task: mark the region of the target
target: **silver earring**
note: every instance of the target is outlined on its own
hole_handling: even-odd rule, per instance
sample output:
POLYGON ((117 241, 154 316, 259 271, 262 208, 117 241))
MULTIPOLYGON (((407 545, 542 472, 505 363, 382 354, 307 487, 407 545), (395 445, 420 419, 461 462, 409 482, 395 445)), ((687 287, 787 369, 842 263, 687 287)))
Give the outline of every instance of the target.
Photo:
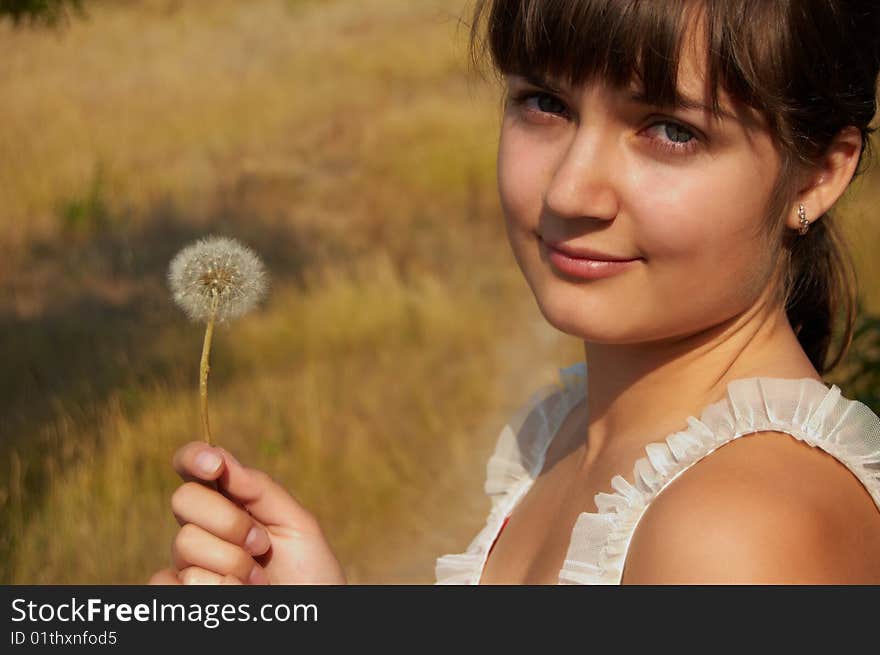
POLYGON ((806 234, 809 228, 809 223, 806 217, 805 209, 803 205, 799 203, 798 208, 798 214, 800 222, 799 234, 802 235, 806 234))

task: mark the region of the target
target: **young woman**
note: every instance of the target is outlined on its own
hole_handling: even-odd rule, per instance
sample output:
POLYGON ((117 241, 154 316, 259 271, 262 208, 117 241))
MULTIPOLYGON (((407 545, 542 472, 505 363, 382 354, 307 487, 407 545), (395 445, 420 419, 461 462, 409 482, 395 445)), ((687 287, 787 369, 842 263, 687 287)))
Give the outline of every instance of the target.
MULTIPOLYGON (((561 384, 540 390, 502 432, 486 472, 492 510, 484 528, 465 551, 437 560, 437 583, 592 584, 737 583, 880 584, 880 417, 821 380, 844 356, 854 321, 852 272, 829 213, 866 159, 880 63, 880 11, 874 0, 480 0, 474 12, 472 44, 476 56, 487 51, 506 88, 498 156, 498 186, 512 252, 549 324, 584 341, 585 362, 560 370, 561 384), (844 346, 830 359, 832 323, 842 307, 846 316, 844 346)), ((187 482, 174 493, 171 506, 182 527, 173 545, 174 568, 157 572, 150 582, 345 583, 345 575, 313 516, 267 474, 239 464, 228 452, 193 441, 175 454, 174 467, 187 482), (226 497, 198 482, 217 478, 226 497)))

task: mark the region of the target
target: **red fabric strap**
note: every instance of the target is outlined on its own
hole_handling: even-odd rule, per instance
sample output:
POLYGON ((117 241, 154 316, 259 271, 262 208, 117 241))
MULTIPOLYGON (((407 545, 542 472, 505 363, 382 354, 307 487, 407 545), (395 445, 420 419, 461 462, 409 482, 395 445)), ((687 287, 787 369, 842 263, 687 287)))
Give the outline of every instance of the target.
POLYGON ((509 520, 511 516, 507 516, 504 520, 501 527, 492 544, 490 547, 489 552, 486 557, 491 553, 494 548, 495 544, 500 536, 501 532, 503 531, 509 520))

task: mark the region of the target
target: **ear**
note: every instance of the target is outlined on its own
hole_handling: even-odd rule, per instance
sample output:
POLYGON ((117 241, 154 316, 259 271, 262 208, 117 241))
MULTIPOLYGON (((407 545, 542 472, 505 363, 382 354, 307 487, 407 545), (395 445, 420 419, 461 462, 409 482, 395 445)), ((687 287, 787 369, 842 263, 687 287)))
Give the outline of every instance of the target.
MULTIPOLYGON (((844 128, 836 135, 817 165, 806 177, 806 181, 798 193, 796 203, 803 204, 807 219, 811 223, 828 211, 842 195, 854 175, 863 145, 860 131, 852 125, 844 128)), ((787 218, 787 226, 798 230, 800 224, 796 205, 787 218)))

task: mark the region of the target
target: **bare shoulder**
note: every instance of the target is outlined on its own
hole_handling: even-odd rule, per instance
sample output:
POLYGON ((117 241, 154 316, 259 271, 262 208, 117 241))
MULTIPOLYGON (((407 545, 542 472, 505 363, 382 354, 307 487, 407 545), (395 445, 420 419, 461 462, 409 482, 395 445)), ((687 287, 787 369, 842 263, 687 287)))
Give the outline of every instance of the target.
POLYGON ((845 465, 826 452, 782 432, 759 432, 733 440, 696 463, 663 489, 646 510, 634 531, 627 554, 621 584, 880 584, 880 511, 863 485, 845 465))

